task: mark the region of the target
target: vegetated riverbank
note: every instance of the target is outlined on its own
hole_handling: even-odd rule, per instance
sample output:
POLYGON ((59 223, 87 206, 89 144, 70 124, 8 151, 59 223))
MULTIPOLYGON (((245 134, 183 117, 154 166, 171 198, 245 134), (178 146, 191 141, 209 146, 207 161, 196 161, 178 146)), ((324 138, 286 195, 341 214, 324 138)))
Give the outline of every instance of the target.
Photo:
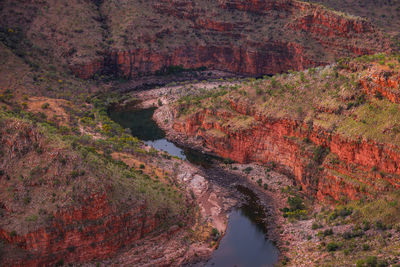
MULTIPOLYGON (((267 229, 268 237, 271 240, 283 251, 287 250, 286 246, 288 241, 301 247, 301 240, 297 234, 304 228, 304 224, 312 224, 308 221, 303 221, 303 223, 282 232, 282 226, 285 222, 283 218, 280 210, 286 207, 286 198, 292 194, 293 182, 286 176, 273 171, 271 168, 255 164, 247 165, 229 162, 215 161, 211 168, 205 169, 207 179, 224 188, 229 188, 234 192, 239 185, 248 188, 256 194, 259 200, 260 204, 266 211, 266 217, 263 223, 267 229), (268 172, 268 177, 264 174, 268 172), (284 188, 288 190, 281 190, 284 188)), ((212 83, 201 83, 168 87, 137 92, 131 94, 137 101, 136 108, 146 108, 158 106, 158 110, 154 113, 154 118, 159 125, 165 125, 169 121, 168 103, 174 102, 184 94, 195 94, 203 90, 211 90, 227 86, 235 86, 239 82, 216 82, 212 83)), ((183 146, 189 145, 177 136, 170 135, 172 132, 168 129, 163 127, 166 132, 169 139, 183 146)), ((282 257, 284 263, 286 257, 282 257)))
POLYGON ((103 263, 109 264, 158 265, 168 264, 172 266, 179 266, 183 264, 190 264, 208 259, 217 245, 217 241, 222 237, 226 230, 227 224, 227 215, 234 206, 238 205, 238 199, 235 192, 231 192, 222 186, 214 183, 206 178, 208 174, 201 168, 180 159, 171 156, 165 152, 158 152, 146 145, 145 149, 150 151, 150 155, 144 155, 140 157, 132 157, 132 155, 124 153, 113 153, 113 157, 124 162, 128 165, 140 169, 145 173, 156 173, 162 179, 169 179, 169 177, 177 177, 180 185, 187 192, 192 196, 194 201, 198 207, 194 216, 194 223, 186 222, 182 222, 182 230, 173 235, 164 234, 159 237, 155 237, 143 240, 138 244, 116 258, 103 263))
MULTIPOLYGON (((282 252, 282 263, 294 266, 304 266, 316 264, 337 264, 345 266, 358 263, 361 267, 369 262, 377 262, 381 264, 394 264, 399 262, 398 249, 394 246, 387 246, 389 240, 394 245, 400 238, 397 214, 398 206, 390 203, 397 203, 399 196, 394 193, 388 193, 378 199, 363 198, 358 201, 349 201, 340 203, 326 202, 317 202, 300 186, 288 186, 273 175, 273 169, 282 174, 283 169, 272 161, 261 165, 254 164, 246 165, 232 163, 226 159, 225 166, 226 171, 238 172, 261 189, 266 188, 265 193, 277 197, 275 208, 276 212, 275 223, 279 222, 275 232, 278 237, 278 245, 282 252), (261 167, 260 171, 254 171, 257 167, 261 167)), ((202 99, 208 95, 212 98, 218 98, 221 91, 234 92, 243 85, 238 83, 230 85, 217 84, 213 87, 200 89, 207 86, 201 86, 192 92, 190 88, 196 85, 187 85, 166 89, 159 89, 158 94, 154 92, 141 92, 144 96, 144 103, 159 107, 153 117, 167 133, 167 138, 179 144, 189 146, 210 153, 210 150, 205 147, 203 138, 198 135, 191 136, 175 132, 172 127, 177 110, 171 109, 170 105, 176 101, 176 96, 170 103, 168 99, 169 95, 173 95, 174 91, 178 93, 181 105, 185 103, 185 98, 191 93, 191 105, 185 105, 185 111, 196 108, 196 99, 202 99), (151 101, 151 95, 159 97, 151 101)), ((248 82, 245 86, 251 85, 255 80, 248 82)), ((272 235, 273 229, 268 233, 272 235)))
MULTIPOLYGON (((214 226, 213 231, 214 241, 218 241, 214 247, 218 246, 217 251, 213 253, 208 265, 217 264, 225 266, 231 264, 240 264, 246 266, 272 266, 278 260, 278 251, 271 241, 266 238, 267 229, 266 224, 268 219, 265 214, 265 209, 258 197, 252 190, 248 188, 250 185, 244 178, 239 175, 228 172, 218 166, 218 159, 202 154, 201 152, 193 151, 189 148, 182 149, 164 139, 165 136, 152 119, 154 108, 142 110, 116 111, 110 111, 110 116, 124 127, 131 129, 132 133, 153 147, 164 151, 183 159, 187 159, 190 163, 183 161, 183 163, 192 165, 196 169, 200 168, 211 190, 215 186, 227 189, 231 192, 231 200, 237 203, 232 211, 229 211, 229 219, 224 216, 224 222, 228 222, 228 230, 226 230, 226 224, 219 223, 220 218, 213 218, 217 210, 213 211, 211 216, 206 214, 209 218, 205 218, 214 226), (258 248, 259 254, 254 249, 255 247, 258 248), (222 235, 222 239, 217 237, 222 235)), ((205 208, 207 204, 204 198, 196 198, 201 209, 205 208)), ((211 207, 212 210, 219 207, 211 207)))

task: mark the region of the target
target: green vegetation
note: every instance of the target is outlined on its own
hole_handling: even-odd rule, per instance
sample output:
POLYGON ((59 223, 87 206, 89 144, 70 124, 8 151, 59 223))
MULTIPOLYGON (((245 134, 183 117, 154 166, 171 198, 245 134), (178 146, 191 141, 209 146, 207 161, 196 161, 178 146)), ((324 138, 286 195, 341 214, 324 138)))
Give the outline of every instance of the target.
POLYGON ((47 103, 45 103, 40 107, 43 109, 45 109, 49 108, 50 104, 46 102, 47 103))
MULTIPOLYGON (((30 132, 41 137, 35 143, 23 149, 22 157, 32 157, 31 153, 40 153, 40 157, 33 156, 35 160, 26 165, 24 160, 9 160, 8 167, 1 172, 11 178, 6 182, 9 189, 18 186, 23 189, 17 194, 11 191, 1 194, 2 200, 7 199, 8 205, 22 214, 29 210, 29 215, 23 219, 25 224, 13 224, 21 219, 17 215, 8 217, 4 223, 24 228, 15 229, 18 233, 45 225, 52 220, 49 216, 67 205, 79 206, 90 196, 97 194, 106 194, 111 204, 117 206, 121 212, 136 206, 140 203, 146 203, 147 212, 161 216, 165 216, 165 223, 173 222, 190 212, 185 205, 183 190, 171 176, 168 183, 161 183, 157 176, 143 173, 146 165, 141 165, 139 169, 131 168, 122 162, 111 157, 112 151, 126 151, 130 153, 139 155, 145 153, 140 150, 138 140, 127 134, 121 128, 116 126, 100 109, 91 114, 87 114, 87 118, 92 118, 95 122, 92 126, 86 125, 88 131, 96 131, 102 134, 102 138, 95 139, 88 135, 78 133, 67 126, 62 126, 46 118, 20 109, 12 111, 0 111, 0 139, 8 138, 11 133, 19 132, 28 137, 30 132), (109 126, 105 131, 97 125, 107 122, 109 126), (60 170, 57 176, 52 175, 52 170, 60 170), (32 185, 41 185, 33 191, 32 185), (53 160, 53 154, 58 156, 53 160)), ((17 137, 13 142, 24 144, 17 137)), ((7 156, 0 153, 0 157, 7 156)))
POLYGON ((283 213, 283 217, 288 218, 290 219, 288 220, 302 220, 307 218, 308 217, 308 213, 305 206, 304 201, 297 193, 298 192, 290 191, 290 195, 287 200, 289 207, 286 207, 281 210, 283 213))
POLYGON ((397 262, 397 257, 400 251, 397 244, 400 228, 400 195, 397 191, 383 196, 378 199, 362 199, 358 201, 352 201, 345 205, 339 205, 332 210, 326 209, 316 216, 316 220, 311 227, 315 231, 321 228, 330 227, 323 230, 319 230, 316 235, 322 240, 322 244, 319 249, 333 253, 323 261, 323 264, 330 264, 366 266, 388 266, 397 262), (336 232, 335 227, 349 229, 341 233, 336 232))
MULTIPOLYGON (((364 139, 371 139, 379 142, 400 145, 400 115, 398 111, 398 104, 391 102, 378 94, 372 97, 365 94, 360 84, 360 80, 369 80, 372 73, 379 73, 382 67, 378 62, 383 61, 385 64, 384 69, 389 63, 395 70, 400 69, 399 55, 376 54, 371 56, 365 56, 351 60, 346 58, 341 60, 337 66, 331 66, 307 70, 303 72, 292 72, 262 79, 249 79, 241 84, 234 87, 227 87, 213 91, 200 90, 196 95, 183 97, 177 103, 180 114, 187 116, 205 109, 230 114, 229 120, 221 120, 216 116, 209 116, 209 120, 217 122, 233 131, 243 131, 257 125, 252 114, 261 114, 266 117, 276 118, 286 118, 303 122, 310 126, 319 127, 331 133, 338 133, 344 136, 355 140, 364 139), (233 107, 242 103, 252 107, 244 113, 233 107)), ((319 163, 328 151, 324 151, 323 147, 317 147, 314 153, 314 160, 319 163)), ((397 75, 392 73, 386 72, 390 75, 397 75)))

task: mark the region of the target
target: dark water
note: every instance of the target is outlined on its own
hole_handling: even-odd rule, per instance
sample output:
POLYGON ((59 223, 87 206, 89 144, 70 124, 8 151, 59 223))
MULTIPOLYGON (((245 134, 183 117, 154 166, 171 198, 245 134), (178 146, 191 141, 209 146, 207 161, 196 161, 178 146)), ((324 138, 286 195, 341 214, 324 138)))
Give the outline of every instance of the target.
POLYGON ((272 242, 266 238, 266 230, 264 221, 265 217, 265 213, 263 208, 259 203, 258 197, 248 188, 241 186, 237 186, 237 190, 245 196, 246 200, 244 204, 230 213, 229 218, 227 231, 220 243, 218 249, 214 252, 212 257, 205 266, 232 267, 232 266, 245 267, 251 267, 272 266, 278 261, 279 252, 272 242))
POLYGON ((144 141, 144 143, 153 147, 158 150, 162 150, 168 152, 171 156, 176 156, 182 159, 187 159, 183 149, 180 148, 165 138, 165 134, 158 126, 152 118, 154 112, 156 108, 151 108, 149 109, 138 110, 132 111, 113 111, 109 112, 110 117, 116 122, 120 124, 122 127, 130 129, 133 136, 135 136, 144 141))
MULTIPOLYGON (((266 215, 263 208, 259 203, 258 198, 254 192, 247 188, 242 186, 237 186, 237 190, 245 197, 245 203, 240 207, 232 211, 229 215, 228 227, 225 235, 222 239, 218 248, 213 254, 211 259, 206 263, 201 264, 197 266, 234 267, 251 267, 272 266, 277 262, 279 253, 276 247, 266 237, 266 230, 264 220, 266 215)), ((212 158, 194 150, 179 147, 166 139, 164 133, 152 119, 155 108, 125 112, 110 112, 110 117, 124 127, 131 129, 132 134, 142 140, 147 144, 152 146, 156 149, 165 151, 174 156, 190 161, 191 163, 207 167, 211 165, 212 158)))

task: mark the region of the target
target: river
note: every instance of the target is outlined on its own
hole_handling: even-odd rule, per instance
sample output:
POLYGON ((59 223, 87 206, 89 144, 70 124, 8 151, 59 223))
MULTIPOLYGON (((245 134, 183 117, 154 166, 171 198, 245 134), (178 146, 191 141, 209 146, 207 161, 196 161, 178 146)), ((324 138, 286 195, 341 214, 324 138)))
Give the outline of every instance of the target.
MULTIPOLYGON (((243 204, 232 211, 229 215, 227 231, 220 242, 219 246, 214 252, 210 260, 205 263, 197 264, 196 266, 230 267, 234 266, 243 267, 250 267, 273 266, 278 260, 279 253, 277 248, 273 244, 266 236, 266 229, 264 221, 266 215, 263 208, 259 203, 257 195, 247 187, 237 185, 236 189, 242 194, 245 200, 243 204)), ((132 134, 156 149, 165 151, 172 155, 188 161, 192 163, 206 168, 212 163, 209 157, 191 149, 179 147, 165 138, 165 134, 152 119, 155 108, 146 109, 131 111, 110 111, 110 117, 122 126, 131 130, 132 134)))

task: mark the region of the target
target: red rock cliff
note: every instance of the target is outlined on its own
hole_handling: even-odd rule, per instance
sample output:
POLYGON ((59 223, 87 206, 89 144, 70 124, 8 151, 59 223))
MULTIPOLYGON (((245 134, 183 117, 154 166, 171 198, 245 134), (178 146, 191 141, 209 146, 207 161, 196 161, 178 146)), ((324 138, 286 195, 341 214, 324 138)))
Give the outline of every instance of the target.
POLYGON ((393 70, 387 69, 389 70, 383 70, 377 71, 371 74, 360 81, 365 93, 371 96, 378 96, 385 97, 394 103, 400 103, 400 73, 393 70))
MULTIPOLYGON (((2 244, 0 248, 0 266, 53 266, 57 263, 83 263, 112 257, 126 247, 129 248, 135 241, 165 232, 162 226, 185 220, 185 215, 176 214, 167 203, 157 207, 152 204, 159 200, 147 199, 146 187, 142 186, 143 195, 132 186, 133 181, 138 181, 139 176, 128 179, 117 173, 118 169, 114 167, 112 177, 103 166, 93 159, 91 168, 86 166, 80 155, 61 143, 54 143, 43 133, 36 126, 17 119, 5 119, 1 117, 0 122, 0 189, 0 240, 2 244), (118 183, 119 179, 126 179, 122 185, 118 183), (1 257, 4 253, 8 257, 1 257), (95 167, 99 172, 95 173, 95 167)), ((183 199, 182 205, 188 203, 183 199)))
POLYGON ((265 117, 255 113, 248 103, 231 103, 232 108, 239 113, 252 116, 255 120, 252 125, 244 130, 234 130, 229 126, 225 126, 217 121, 223 121, 231 115, 209 110, 201 111, 190 116, 183 120, 175 120, 173 127, 174 131, 190 136, 197 136, 202 138, 204 146, 220 156, 243 163, 254 162, 266 163, 275 162, 278 168, 292 175, 300 186, 308 192, 315 195, 320 199, 327 198, 338 200, 343 198, 356 199, 361 195, 387 190, 392 187, 400 187, 400 155, 398 147, 380 144, 370 141, 363 140, 355 141, 314 126, 288 119, 276 119, 269 117, 265 117), (315 161, 314 151, 310 147, 320 146, 330 150, 329 155, 319 163, 315 161), (220 134, 215 134, 216 129, 220 134), (304 140, 309 140, 307 145, 304 140), (213 120, 216 116, 219 120, 213 120))
MULTIPOLYGON (((163 0, 158 2, 148 1, 143 8, 150 10, 156 16, 147 18, 148 26, 141 31, 140 25, 135 32, 126 32, 130 36, 135 36, 134 45, 129 45, 127 39, 124 46, 112 47, 105 59, 105 68, 121 76, 132 78, 142 75, 151 74, 170 66, 181 65, 188 69, 202 67, 249 75, 259 75, 283 72, 291 69, 300 70, 314 66, 327 64, 340 57, 369 54, 390 49, 390 41, 365 20, 344 16, 325 9, 320 6, 291 0, 272 0, 268 1, 252 0, 221 1, 210 3, 206 1, 163 0), (169 25, 160 20, 159 16, 167 18, 174 25, 169 25)), ((103 69, 100 63, 96 62, 85 65, 72 66, 73 72, 84 79, 103 69)), ((117 19, 109 17, 113 22, 117 19)))
POLYGON ((97 259, 103 259, 111 257, 117 253, 120 249, 142 238, 155 229, 160 224, 160 220, 152 216, 146 214, 146 210, 144 206, 133 209, 125 213, 120 214, 109 205, 106 195, 93 195, 85 201, 84 205, 80 207, 72 207, 56 213, 47 227, 21 235, 9 232, 0 228, 0 238, 8 242, 9 246, 12 251, 19 251, 19 253, 13 253, 1 262, 5 266, 49 266, 61 261, 65 263, 72 262, 86 262, 97 259))

